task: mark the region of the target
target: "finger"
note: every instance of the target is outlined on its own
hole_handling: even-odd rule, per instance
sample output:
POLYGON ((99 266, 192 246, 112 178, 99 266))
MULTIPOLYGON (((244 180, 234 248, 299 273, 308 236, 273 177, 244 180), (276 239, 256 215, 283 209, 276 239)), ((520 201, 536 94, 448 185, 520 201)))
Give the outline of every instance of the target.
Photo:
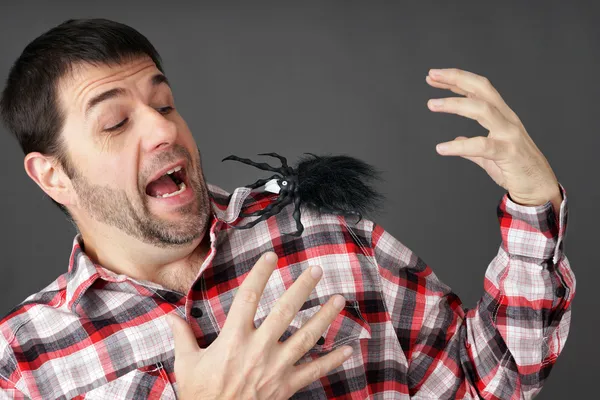
POLYGON ((426 76, 426 81, 430 86, 441 89, 446 89, 450 90, 455 93, 460 95, 467 96, 468 94, 469 93, 453 85, 451 85, 435 81, 430 76, 426 76))
POLYGON ((428 100, 428 106, 431 111, 450 113, 463 116, 477 121, 485 128, 489 130, 495 129, 504 130, 508 128, 508 122, 500 112, 493 106, 489 103, 479 99, 471 98, 449 97, 451 98, 434 99, 428 100))
POLYGON ((182 318, 168 313, 166 317, 171 328, 174 339, 174 345, 175 359, 180 360, 187 355, 195 353, 200 351, 196 338, 190 326, 182 318))
MULTIPOLYGON (((484 168, 483 159, 484 158, 478 157, 474 157, 464 156, 460 156, 470 161, 483 168, 484 168)), ((468 138, 463 136, 459 136, 455 138, 455 141, 459 141, 468 139, 468 138)))
POLYGON ((287 365, 295 363, 315 345, 323 333, 345 306, 345 301, 344 297, 340 295, 336 295, 331 297, 327 302, 309 321, 304 324, 300 330, 295 333, 282 344, 283 351, 281 359, 287 365))
POLYGON ((265 287, 271 275, 277 264, 277 255, 273 252, 266 252, 255 264, 239 287, 236 293, 225 323, 224 329, 254 329, 254 323, 253 323, 257 308, 259 302, 265 287))
POLYGON ((496 89, 487 78, 468 71, 453 68, 449 69, 433 69, 429 71, 429 75, 434 81, 452 86, 472 94, 492 104, 504 115, 506 119, 516 124, 520 124, 520 120, 514 111, 509 107, 496 89))
POLYGON ((282 295, 260 327, 259 332, 262 339, 266 341, 277 341, 288 327, 291 322, 298 312, 302 305, 311 293, 322 276, 322 269, 318 266, 312 266, 304 271, 286 292, 282 295))
POLYGON ((308 363, 302 364, 296 367, 289 378, 292 389, 294 393, 306 386, 326 375, 331 371, 344 363, 352 354, 352 347, 348 346, 344 346, 337 349, 328 354, 308 363))
POLYGON ((480 157, 491 160, 500 160, 506 152, 504 142, 488 137, 478 136, 480 137, 469 138, 465 140, 456 140, 439 144, 435 147, 439 154, 447 156, 476 157, 480 157))

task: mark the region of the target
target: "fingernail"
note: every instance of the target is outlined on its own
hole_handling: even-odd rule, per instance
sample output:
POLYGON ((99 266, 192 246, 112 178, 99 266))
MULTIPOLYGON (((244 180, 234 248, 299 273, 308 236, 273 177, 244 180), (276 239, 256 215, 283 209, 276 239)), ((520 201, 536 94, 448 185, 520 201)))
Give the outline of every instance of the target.
POLYGON ((446 152, 444 151, 448 150, 448 145, 445 143, 441 143, 436 146, 437 151, 440 152, 446 152))
POLYGON ((316 279, 322 276, 322 269, 318 266, 312 266, 311 269, 310 273, 313 278, 316 279))
POLYGON ((265 254, 265 260, 269 262, 275 262, 277 259, 277 257, 275 253, 273 252, 269 252, 265 254))
POLYGON ((337 296, 334 300, 333 304, 336 308, 341 309, 345 304, 345 298, 342 296, 337 296))
POLYGON ((438 69, 430 69, 429 74, 433 77, 440 77, 442 75, 442 71, 438 69))
POLYGON ((349 356, 353 353, 353 348, 351 347, 347 347, 343 352, 344 356, 348 357, 349 356))
POLYGON ((434 108, 436 108, 441 106, 444 104, 444 100, 442 99, 432 99, 430 100, 429 101, 429 105, 434 108))

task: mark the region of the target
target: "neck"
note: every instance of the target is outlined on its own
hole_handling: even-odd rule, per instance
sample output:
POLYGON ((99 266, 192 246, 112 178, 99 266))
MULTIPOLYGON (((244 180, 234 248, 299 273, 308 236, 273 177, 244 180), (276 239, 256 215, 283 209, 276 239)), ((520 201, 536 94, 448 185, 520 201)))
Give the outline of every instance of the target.
POLYGON ((199 238, 187 244, 168 247, 158 247, 141 241, 105 225, 95 226, 93 230, 80 227, 86 254, 93 262, 113 272, 126 275, 134 279, 154 282, 166 288, 186 294, 195 280, 196 276, 210 249, 210 238, 209 231, 213 217, 209 215, 209 221, 199 238))

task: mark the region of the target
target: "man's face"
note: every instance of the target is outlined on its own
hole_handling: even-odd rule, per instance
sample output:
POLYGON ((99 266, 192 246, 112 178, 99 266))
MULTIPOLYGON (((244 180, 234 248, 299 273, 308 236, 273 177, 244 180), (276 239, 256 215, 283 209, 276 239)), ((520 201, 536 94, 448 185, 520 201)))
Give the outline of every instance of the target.
POLYGON ((93 228, 94 224, 102 223, 118 229, 139 240, 159 246, 186 244, 200 237, 206 229, 210 208, 208 194, 202 171, 199 151, 186 123, 175 108, 173 96, 168 83, 150 58, 141 58, 121 65, 101 66, 81 65, 75 66, 73 73, 61 80, 59 98, 66 117, 62 135, 74 174, 71 180, 77 197, 77 205, 69 208, 77 222, 93 228))

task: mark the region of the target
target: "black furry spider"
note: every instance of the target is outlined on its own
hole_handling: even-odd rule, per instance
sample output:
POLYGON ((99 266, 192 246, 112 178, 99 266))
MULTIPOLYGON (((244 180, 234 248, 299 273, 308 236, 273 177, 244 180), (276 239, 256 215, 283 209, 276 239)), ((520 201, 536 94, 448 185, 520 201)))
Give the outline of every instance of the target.
POLYGON ((300 236, 303 232, 304 228, 301 222, 301 204, 305 204, 318 212, 346 216, 356 216, 360 222, 364 213, 370 211, 384 197, 377 193, 366 181, 378 178, 378 173, 369 165, 360 160, 346 156, 317 156, 306 152, 311 157, 306 157, 300 161, 296 168, 288 166, 286 158, 275 153, 262 153, 258 155, 270 156, 279 159, 282 167, 274 167, 266 163, 257 163, 252 160, 231 155, 221 161, 232 160, 241 162, 263 170, 275 172, 274 176, 264 179, 260 179, 245 187, 253 189, 263 186, 275 178, 280 190, 278 198, 263 209, 250 213, 241 213, 240 217, 260 216, 258 218, 242 226, 231 226, 237 229, 245 229, 250 228, 276 214, 289 204, 294 203, 293 217, 296 223, 297 230, 287 235, 300 236))

